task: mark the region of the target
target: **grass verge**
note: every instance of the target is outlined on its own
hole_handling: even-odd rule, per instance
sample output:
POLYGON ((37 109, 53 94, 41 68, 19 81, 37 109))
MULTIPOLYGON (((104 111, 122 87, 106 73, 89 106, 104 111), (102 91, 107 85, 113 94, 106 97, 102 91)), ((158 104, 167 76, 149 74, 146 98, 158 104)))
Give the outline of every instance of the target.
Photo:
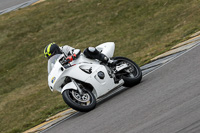
POLYGON ((46 45, 51 42, 55 42, 61 45, 69 44, 73 47, 83 49, 89 46, 95 46, 101 43, 111 41, 116 42, 116 47, 115 56, 125 56, 137 62, 140 66, 150 61, 150 59, 166 51, 177 43, 187 39, 189 35, 199 30, 200 24, 199 9, 200 1, 194 0, 134 0, 130 1, 126 0, 83 0, 46 0, 45 2, 2 15, 0 17, 0 75, 0 126, 1 132, 21 132, 40 123, 50 116, 62 110, 67 108, 60 94, 55 92, 51 93, 47 85, 47 61, 43 55, 43 50, 46 45))

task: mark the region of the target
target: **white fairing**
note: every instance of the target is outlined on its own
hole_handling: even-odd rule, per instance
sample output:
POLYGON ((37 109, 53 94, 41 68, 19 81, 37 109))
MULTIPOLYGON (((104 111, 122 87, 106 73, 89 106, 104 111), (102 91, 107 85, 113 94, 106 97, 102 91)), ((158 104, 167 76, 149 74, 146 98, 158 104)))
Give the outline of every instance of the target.
POLYGON ((108 57, 110 58, 113 57, 115 49, 115 43, 113 42, 108 42, 101 44, 96 47, 96 49, 103 53, 104 54, 108 57))
MULTIPOLYGON (((67 77, 81 81, 89 84, 94 88, 93 92, 96 97, 97 98, 105 94, 114 88, 118 87, 124 83, 123 80, 120 80, 119 83, 115 84, 113 78, 110 77, 107 70, 105 66, 100 64, 97 60, 93 60, 86 58, 82 53, 79 58, 75 60, 70 63, 72 66, 66 69, 61 65, 59 61, 63 56, 64 55, 60 55, 51 71, 50 72, 48 78, 48 84, 51 90, 56 90, 62 93, 64 90, 69 89, 73 89, 77 90, 76 86, 73 82, 69 82, 69 83, 63 86, 64 80, 67 77), (99 79, 98 72, 103 72, 105 76, 103 79, 99 79)), ((115 47, 114 43, 105 43, 98 46, 97 45, 98 50, 100 49, 101 51, 109 57, 112 57, 114 53, 114 47, 115 47), (109 53, 108 49, 109 50, 111 51, 109 53)))

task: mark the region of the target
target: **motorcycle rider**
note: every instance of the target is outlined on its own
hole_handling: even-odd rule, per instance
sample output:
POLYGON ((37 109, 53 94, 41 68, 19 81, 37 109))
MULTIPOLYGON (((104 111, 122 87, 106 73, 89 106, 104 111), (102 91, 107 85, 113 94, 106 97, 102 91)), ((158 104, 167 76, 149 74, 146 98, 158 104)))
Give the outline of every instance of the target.
MULTIPOLYGON (((53 59, 55 61, 56 58, 55 57, 54 55, 55 55, 59 56, 57 55, 64 53, 67 58, 65 59, 69 62, 73 61, 81 52, 80 49, 76 49, 76 54, 74 53, 75 49, 76 48, 73 48, 67 45, 60 47, 55 43, 54 42, 49 44, 45 47, 44 52, 44 54, 47 58, 52 60, 53 59), (54 58, 52 58, 50 57, 54 57, 54 58)), ((117 63, 115 61, 110 59, 105 55, 97 50, 97 49, 93 47, 89 47, 85 49, 83 53, 87 58, 92 59, 97 59, 102 62, 109 65, 109 66, 113 66, 117 63)), ((49 73, 51 69, 51 65, 50 63, 49 65, 50 61, 48 61, 48 73, 49 73)))

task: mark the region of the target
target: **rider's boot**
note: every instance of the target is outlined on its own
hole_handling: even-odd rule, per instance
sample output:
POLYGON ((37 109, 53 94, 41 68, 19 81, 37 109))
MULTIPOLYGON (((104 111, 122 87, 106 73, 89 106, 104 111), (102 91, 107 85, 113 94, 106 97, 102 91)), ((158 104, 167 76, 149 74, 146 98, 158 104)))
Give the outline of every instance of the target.
POLYGON ((105 55, 101 53, 99 53, 99 58, 100 56, 99 60, 106 64, 110 67, 112 67, 116 66, 117 62, 117 61, 109 58, 105 55))
POLYGON ((108 62, 107 62, 109 67, 115 67, 117 63, 117 60, 109 59, 108 62))

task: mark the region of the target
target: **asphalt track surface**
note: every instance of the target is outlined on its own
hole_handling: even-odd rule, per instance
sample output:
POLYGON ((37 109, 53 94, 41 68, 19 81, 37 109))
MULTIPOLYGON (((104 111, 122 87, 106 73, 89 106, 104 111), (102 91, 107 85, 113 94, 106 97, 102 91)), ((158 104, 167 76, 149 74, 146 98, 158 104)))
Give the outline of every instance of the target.
POLYGON ((3 9, 9 8, 16 5, 21 4, 30 0, 0 0, 0 10, 5 10, 3 9))
POLYGON ((200 47, 199 45, 176 59, 144 77, 141 83, 138 85, 128 89, 117 95, 100 103, 94 110, 87 113, 79 113, 48 130, 45 133, 107 133, 200 133, 200 81, 199 83, 200 75, 200 47))

